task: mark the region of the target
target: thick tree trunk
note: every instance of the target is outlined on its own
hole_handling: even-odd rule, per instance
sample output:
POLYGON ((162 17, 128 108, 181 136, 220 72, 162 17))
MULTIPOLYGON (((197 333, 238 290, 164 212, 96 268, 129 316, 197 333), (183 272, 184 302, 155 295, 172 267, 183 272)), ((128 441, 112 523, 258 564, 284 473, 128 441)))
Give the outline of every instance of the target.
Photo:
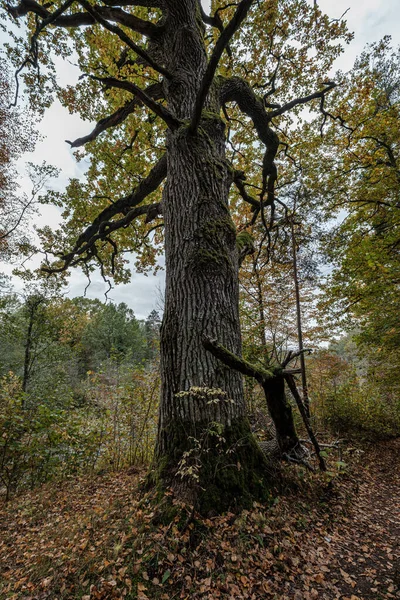
POLYGON ((230 216, 227 201, 229 185, 229 172, 221 152, 222 123, 210 118, 210 129, 218 130, 218 139, 213 139, 203 128, 193 137, 181 129, 169 140, 169 159, 168 182, 164 199, 166 259, 166 300, 164 318, 161 334, 163 401, 161 415, 159 447, 162 452, 168 449, 168 432, 162 424, 176 417, 175 393, 194 387, 222 388, 234 402, 235 417, 242 418, 245 414, 241 375, 220 364, 202 346, 201 339, 204 334, 220 337, 225 345, 240 355, 241 347, 238 307, 238 273, 235 229, 230 216))
MULTIPOLYGON (((165 228, 166 276, 165 310, 161 332, 161 365, 162 385, 157 450, 158 474, 163 482, 176 488, 190 490, 186 495, 204 511, 218 511, 235 504, 246 504, 254 495, 259 496, 263 485, 261 480, 262 456, 251 434, 246 416, 241 375, 220 363, 201 343, 204 335, 218 338, 236 353, 241 354, 241 343, 238 302, 238 259, 235 228, 229 212, 228 197, 232 174, 225 158, 225 134, 217 103, 210 100, 198 130, 192 135, 185 125, 168 135, 168 177, 163 199, 163 209, 165 228)), ((175 47, 174 63, 167 66, 182 82, 171 85, 167 91, 169 105, 179 118, 189 120, 193 113, 195 99, 206 64, 201 25, 197 17, 198 3, 194 0, 177 3, 178 8, 168 47, 175 47)))

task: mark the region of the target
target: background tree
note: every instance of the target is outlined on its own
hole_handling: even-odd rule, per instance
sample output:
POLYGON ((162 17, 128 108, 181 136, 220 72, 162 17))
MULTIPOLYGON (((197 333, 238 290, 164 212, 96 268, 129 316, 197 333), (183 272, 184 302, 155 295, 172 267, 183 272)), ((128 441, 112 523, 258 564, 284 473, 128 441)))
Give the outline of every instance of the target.
POLYGON ((319 322, 331 343, 333 353, 335 336, 352 339, 353 361, 346 355, 349 366, 344 369, 341 385, 343 390, 345 373, 355 372, 336 406, 337 411, 347 415, 340 423, 349 422, 353 431, 357 430, 356 423, 373 434, 373 422, 377 431, 395 431, 399 408, 398 403, 398 283, 399 279, 398 246, 398 188, 399 52, 391 47, 391 38, 384 38, 381 42, 368 46, 348 73, 338 73, 335 79, 340 83, 330 96, 332 114, 338 117, 326 123, 321 137, 321 120, 304 123, 293 133, 295 140, 290 153, 300 165, 301 178, 312 207, 318 207, 317 220, 322 226, 319 248, 325 264, 319 297, 319 322))
MULTIPOLYGON (((301 363, 303 344, 300 345, 298 326, 298 310, 303 319, 302 333, 307 335, 307 347, 316 346, 318 338, 314 321, 317 265, 315 254, 315 237, 318 225, 313 232, 312 224, 315 213, 306 191, 302 188, 300 174, 292 172, 287 184, 281 184, 273 221, 268 229, 257 223, 253 225, 253 253, 244 260, 240 273, 242 330, 244 335, 244 356, 253 363, 262 364, 266 369, 274 371, 276 376, 262 385, 273 424, 271 434, 277 436, 277 447, 288 449, 287 434, 290 440, 289 444, 296 455, 302 452, 298 436, 293 433, 295 426, 291 417, 290 434, 284 430, 288 427, 289 396, 285 393, 285 379, 290 376, 290 388, 297 389, 293 374, 302 374, 301 363)), ((260 406, 259 390, 251 379, 246 381, 248 398, 253 409, 260 406)), ((301 412, 309 419, 308 396, 303 392, 301 412)), ((295 391, 296 403, 301 395, 295 391)), ((267 448, 273 448, 270 441, 267 448)))
MULTIPOLYGON (((322 239, 325 256, 331 263, 332 270, 324 287, 325 298, 321 306, 331 325, 347 329, 358 343, 358 352, 371 360, 371 380, 380 381, 381 392, 393 409, 398 392, 399 336, 400 329, 398 288, 400 271, 399 254, 400 233, 399 226, 400 140, 399 135, 400 113, 400 50, 391 48, 391 38, 385 38, 380 42, 367 47, 348 74, 337 74, 341 85, 332 95, 335 111, 343 118, 344 128, 330 124, 323 139, 318 142, 316 133, 314 148, 318 153, 318 161, 310 146, 306 176, 315 196, 325 208, 325 218, 335 219, 329 226, 328 232, 322 239)), ((310 140, 312 125, 308 125, 306 135, 310 140)))
MULTIPOLYGON (((236 144, 239 134, 245 147, 246 176, 259 187, 254 216, 273 215, 280 141, 277 130, 289 130, 292 117, 307 102, 316 102, 323 109, 326 94, 335 87, 323 77, 341 50, 341 41, 349 39, 344 23, 331 21, 303 0, 270 0, 260 3, 244 0, 234 5, 212 2, 212 17, 205 14, 198 0, 146 0, 98 5, 82 0, 47 7, 23 0, 19 5, 7 9, 17 19, 27 15, 31 33, 26 64, 36 68, 39 61, 52 72, 51 50, 68 55, 72 41, 84 76, 77 86, 59 92, 69 107, 98 122, 91 134, 69 143, 76 148, 86 145, 93 157, 86 183, 71 182, 66 196, 54 198, 65 205, 65 220, 59 235, 43 229, 44 250, 54 252, 58 260, 46 266, 53 274, 79 264, 89 270, 91 260, 97 260, 105 277, 113 276, 120 280, 128 276, 122 252, 136 250, 143 265, 153 264, 162 239, 166 257, 166 296, 160 344, 162 387, 157 452, 159 478, 197 501, 204 510, 223 508, 239 499, 245 503, 262 491, 263 458, 249 431, 240 374, 220 362, 203 344, 204 337, 218 340, 236 355, 242 354, 238 304, 238 255, 235 230, 229 208, 229 191, 244 160, 226 154, 226 141, 236 144), (202 455, 200 471, 181 469, 188 455, 198 464, 199 439, 202 455), (162 238, 158 227, 164 223, 162 238)), ((50 79, 44 68, 36 79, 28 81, 34 100, 50 79)))
POLYGON ((86 352, 91 354, 92 360, 91 368, 103 361, 113 358, 117 361, 124 359, 125 361, 130 355, 130 360, 134 363, 139 364, 145 358, 146 350, 146 340, 143 324, 139 323, 135 317, 132 310, 128 308, 126 304, 122 303, 118 305, 110 303, 102 307, 92 319, 88 325, 82 342, 86 352))
POLYGON ((25 202, 21 201, 17 194, 17 176, 14 164, 16 160, 22 153, 33 149, 35 138, 30 123, 18 112, 9 106, 12 102, 11 72, 6 60, 1 56, 0 61, 0 213, 1 217, 0 246, 1 256, 6 256, 11 236, 21 223, 29 207, 25 202))
POLYGON ((15 108, 15 86, 12 82, 14 76, 10 62, 4 56, 0 56, 0 260, 7 261, 16 257, 25 251, 30 241, 30 218, 37 212, 39 197, 49 178, 56 176, 58 170, 43 162, 40 166, 28 163, 26 171, 27 181, 30 180, 31 189, 29 194, 22 191, 18 181, 21 177, 16 164, 24 153, 33 152, 38 136, 35 126, 37 119, 37 112, 23 108, 15 108))

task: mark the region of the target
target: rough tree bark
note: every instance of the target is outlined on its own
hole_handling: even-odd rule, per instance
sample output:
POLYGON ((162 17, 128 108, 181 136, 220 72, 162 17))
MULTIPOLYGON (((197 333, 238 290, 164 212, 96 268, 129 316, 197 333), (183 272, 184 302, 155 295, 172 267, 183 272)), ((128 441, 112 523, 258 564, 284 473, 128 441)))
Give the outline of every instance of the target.
MULTIPOLYGON (((185 125, 168 135, 168 178, 163 199, 163 211, 165 226, 166 277, 165 311, 161 332, 161 358, 162 388, 156 456, 161 478, 175 486, 201 490, 198 498, 201 508, 218 510, 235 503, 242 503, 263 491, 264 460, 252 436, 246 417, 241 375, 218 362, 202 345, 201 339, 204 334, 220 339, 236 353, 241 354, 238 293, 238 254, 235 228, 229 212, 228 193, 234 177, 225 157, 225 126, 220 116, 220 102, 217 84, 213 83, 196 131, 185 125), (175 473, 185 451, 186 469, 177 477, 175 473), (218 423, 218 436, 212 428, 218 423), (194 462, 199 466, 193 473, 194 462)), ((167 89, 168 108, 179 118, 190 123, 199 89, 207 67, 203 27, 195 0, 170 3, 171 30, 167 32, 167 46, 177 49, 167 66, 179 83, 167 89)))

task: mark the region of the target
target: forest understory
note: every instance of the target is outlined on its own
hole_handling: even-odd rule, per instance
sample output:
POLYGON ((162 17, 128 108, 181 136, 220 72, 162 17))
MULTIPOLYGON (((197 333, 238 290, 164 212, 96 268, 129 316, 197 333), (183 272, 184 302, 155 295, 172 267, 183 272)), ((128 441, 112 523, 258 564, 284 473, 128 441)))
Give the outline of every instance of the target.
POLYGON ((342 460, 349 466, 337 475, 310 474, 295 466, 284 465, 280 491, 268 505, 255 504, 252 510, 205 519, 178 503, 176 518, 168 524, 161 524, 150 498, 142 494, 140 484, 143 473, 134 468, 114 473, 105 473, 90 477, 72 477, 60 484, 51 483, 14 499, 0 508, 0 599, 54 600, 161 599, 218 599, 356 600, 400 598, 400 500, 399 496, 400 474, 395 468, 400 454, 400 438, 367 446, 348 446, 342 449, 342 460))

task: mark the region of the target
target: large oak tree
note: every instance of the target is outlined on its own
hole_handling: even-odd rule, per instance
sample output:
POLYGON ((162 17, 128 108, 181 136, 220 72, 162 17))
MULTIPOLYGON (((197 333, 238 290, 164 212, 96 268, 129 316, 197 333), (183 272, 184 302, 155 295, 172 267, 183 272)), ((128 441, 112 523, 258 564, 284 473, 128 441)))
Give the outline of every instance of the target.
MULTIPOLYGON (((74 149, 85 145, 92 158, 86 182, 72 181, 66 195, 51 198, 64 207, 65 222, 58 234, 43 229, 45 251, 55 253, 57 260, 46 265, 49 272, 58 272, 79 264, 88 272, 93 262, 99 262, 104 276, 122 279, 128 274, 123 252, 137 251, 141 267, 153 262, 162 242, 166 261, 165 309, 161 333, 162 388, 157 449, 157 473, 161 480, 197 499, 204 510, 242 503, 265 492, 265 461, 248 427, 240 372, 252 368, 240 362, 241 346, 238 300, 239 258, 243 258, 243 243, 238 245, 232 210, 243 201, 249 218, 241 226, 249 230, 259 218, 266 228, 273 219, 280 152, 287 150, 292 120, 306 102, 320 111, 326 120, 325 96, 336 84, 324 80, 333 60, 341 50, 340 41, 348 38, 344 22, 330 20, 304 0, 243 0, 231 4, 213 0, 210 17, 198 0, 106 0, 98 3, 82 0, 48 3, 24 0, 7 10, 17 20, 27 15, 31 34, 26 64, 33 101, 38 102, 41 87, 47 94, 54 71, 50 51, 66 56, 75 50, 83 76, 78 85, 58 92, 69 108, 98 123, 89 135, 69 143, 74 149), (233 353, 228 355, 213 339, 233 353), (239 195, 230 194, 236 183, 239 195)), ((262 378, 274 377, 274 373, 264 370, 262 378)))

